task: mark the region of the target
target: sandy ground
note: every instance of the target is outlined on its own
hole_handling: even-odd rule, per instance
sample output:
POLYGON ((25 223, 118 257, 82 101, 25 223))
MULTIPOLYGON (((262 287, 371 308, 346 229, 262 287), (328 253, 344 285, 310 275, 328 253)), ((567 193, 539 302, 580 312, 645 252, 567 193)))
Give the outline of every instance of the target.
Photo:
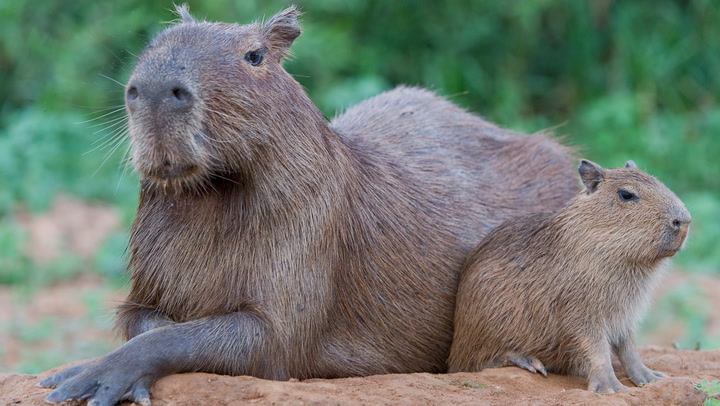
MULTIPOLYGON (((490 369, 477 373, 431 374, 397 374, 328 380, 322 379, 283 382, 269 381, 245 376, 233 377, 199 373, 173 375, 160 380, 153 389, 152 404, 156 406, 171 405, 449 405, 701 405, 708 396, 692 385, 706 379, 711 381, 720 379, 720 351, 684 351, 652 346, 641 349, 644 361, 651 368, 670 375, 644 387, 634 387, 623 373, 617 373, 622 382, 630 386, 615 394, 599 395, 586 391, 586 379, 551 374, 546 378, 514 367, 490 369)), ((0 375, 0 405, 43 405, 43 398, 51 391, 33 386, 41 379, 49 375, 54 370, 38 375, 0 375)))

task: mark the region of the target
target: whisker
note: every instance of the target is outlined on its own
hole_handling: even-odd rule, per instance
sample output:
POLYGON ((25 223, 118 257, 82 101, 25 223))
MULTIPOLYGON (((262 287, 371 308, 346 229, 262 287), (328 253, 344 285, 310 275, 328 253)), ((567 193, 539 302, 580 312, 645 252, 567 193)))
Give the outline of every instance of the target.
POLYGON ((111 137, 106 140, 101 144, 84 153, 83 155, 86 155, 90 153, 99 149, 103 149, 106 147, 124 139, 127 134, 128 125, 126 125, 116 129, 111 133, 97 141, 92 143, 93 144, 105 138, 111 137))
MULTIPOLYGON (((95 135, 104 131, 109 131, 114 128, 117 128, 118 126, 123 127, 128 127, 129 125, 127 122, 123 121, 118 121, 113 124, 107 126, 107 127, 99 129, 93 132, 92 135, 95 135)), ((103 139, 107 137, 107 135, 100 137, 100 139, 103 139)), ((93 144, 97 142, 96 140, 93 144)), ((114 129, 113 132, 115 131, 114 129)))
MULTIPOLYGON (((106 143, 108 139, 114 139, 117 134, 128 129, 128 123, 116 123, 116 124, 104 130, 108 130, 109 132, 102 136, 91 142, 91 145, 94 145, 100 142, 106 143), (112 127, 116 127, 111 131, 109 131, 112 127)), ((96 134, 102 130, 99 130, 95 132, 92 134, 94 135, 96 134)))
POLYGON ((98 149, 103 149, 109 144, 115 143, 119 138, 124 138, 123 132, 127 132, 127 126, 123 126, 113 130, 113 132, 106 135, 91 143, 91 145, 95 145, 97 143, 102 141, 102 144, 94 147, 89 151, 84 154, 94 151, 98 149))
POLYGON ((95 171, 92 175, 93 176, 97 174, 98 172, 105 164, 114 153, 119 147, 122 143, 122 142, 127 134, 123 134, 123 136, 122 137, 118 137, 119 141, 114 145, 108 153, 105 158, 100 165, 95 171))
POLYGON ((233 120, 240 121, 241 119, 240 117, 232 116, 206 107, 205 110, 215 114, 229 118, 233 120))
POLYGON ((99 73, 99 77, 100 76, 109 80, 119 85, 124 88, 125 86, 126 85, 108 76, 99 73))
POLYGON ((230 140, 220 140, 214 139, 206 134, 202 131, 201 130, 198 134, 204 139, 212 143, 212 142, 225 144, 226 143, 231 143, 234 141, 230 140))
POLYGON ((90 115, 109 110, 113 110, 120 109, 125 107, 124 103, 121 104, 113 105, 98 109, 92 112, 86 113, 82 115, 90 115))
POLYGON ((471 92, 468 91, 463 91, 456 93, 445 96, 447 98, 452 98, 467 95, 471 92))
POLYGON ((213 184, 210 178, 204 178, 202 182, 200 182, 197 186, 201 187, 201 192, 206 193, 210 190, 216 194, 216 195, 220 195, 220 192, 213 184))
POLYGON ((236 185, 240 185, 242 184, 234 180, 217 174, 213 174, 212 176, 217 178, 225 180, 236 185))
POLYGON ((116 194, 119 189, 119 187, 125 177, 130 166, 130 157, 131 145, 129 142, 122 156, 121 161, 122 170, 120 178, 119 177, 115 190, 116 194))
POLYGON ((96 111, 96 112, 89 114, 95 114, 99 112, 108 110, 112 108, 113 110, 100 116, 90 119, 83 121, 77 122, 74 124, 82 124, 94 121, 116 113, 124 109, 124 105, 120 107, 113 107, 96 111))
POLYGON ((115 147, 125 141, 125 136, 127 133, 126 131, 124 132, 120 132, 110 141, 112 142, 107 143, 103 149, 109 145, 113 145, 110 149, 111 153, 116 149, 115 147))
POLYGON ((89 128, 94 128, 107 124, 127 119, 126 118, 123 114, 123 116, 119 117, 100 123, 94 124, 88 127, 89 128))

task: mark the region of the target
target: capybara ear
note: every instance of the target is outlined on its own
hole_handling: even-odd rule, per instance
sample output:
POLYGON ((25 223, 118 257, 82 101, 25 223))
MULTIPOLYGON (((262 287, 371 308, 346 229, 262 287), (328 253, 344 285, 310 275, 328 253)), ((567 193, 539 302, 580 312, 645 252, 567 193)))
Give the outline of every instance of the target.
POLYGON ((582 181, 586 188, 587 193, 590 194, 594 193, 600 183, 604 180, 605 170, 599 165, 591 161, 583 159, 580 166, 578 170, 582 181))
POLYGON ((195 23, 196 19, 190 14, 188 5, 187 4, 183 4, 181 5, 176 5, 175 9, 175 13, 180 17, 182 23, 195 23))
POLYGON ((295 6, 290 6, 273 17, 262 25, 261 32, 271 53, 275 54, 278 60, 286 56, 292 43, 301 33, 301 28, 298 19, 300 13, 295 6))
POLYGON ((638 168, 634 161, 632 160, 628 160, 625 164, 624 168, 638 169, 638 168))

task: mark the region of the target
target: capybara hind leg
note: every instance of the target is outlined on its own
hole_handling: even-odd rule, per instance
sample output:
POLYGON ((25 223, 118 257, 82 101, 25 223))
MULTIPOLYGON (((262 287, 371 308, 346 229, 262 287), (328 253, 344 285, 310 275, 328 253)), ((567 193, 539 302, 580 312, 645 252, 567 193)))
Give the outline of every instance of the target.
POLYGON ((547 376, 547 371, 543 364, 536 358, 515 352, 507 352, 500 359, 498 363, 501 366, 516 366, 527 370, 533 373, 540 372, 543 376, 547 376))

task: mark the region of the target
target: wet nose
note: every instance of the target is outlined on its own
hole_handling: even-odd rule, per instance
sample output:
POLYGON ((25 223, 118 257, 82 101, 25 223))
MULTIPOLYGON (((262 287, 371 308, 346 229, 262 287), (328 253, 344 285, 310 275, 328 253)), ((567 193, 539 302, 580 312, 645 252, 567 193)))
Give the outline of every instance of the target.
POLYGON ((165 82, 132 82, 127 86, 126 95, 126 102, 131 111, 140 105, 157 108, 167 113, 182 112, 191 108, 195 99, 191 90, 179 81, 169 81, 165 82))

